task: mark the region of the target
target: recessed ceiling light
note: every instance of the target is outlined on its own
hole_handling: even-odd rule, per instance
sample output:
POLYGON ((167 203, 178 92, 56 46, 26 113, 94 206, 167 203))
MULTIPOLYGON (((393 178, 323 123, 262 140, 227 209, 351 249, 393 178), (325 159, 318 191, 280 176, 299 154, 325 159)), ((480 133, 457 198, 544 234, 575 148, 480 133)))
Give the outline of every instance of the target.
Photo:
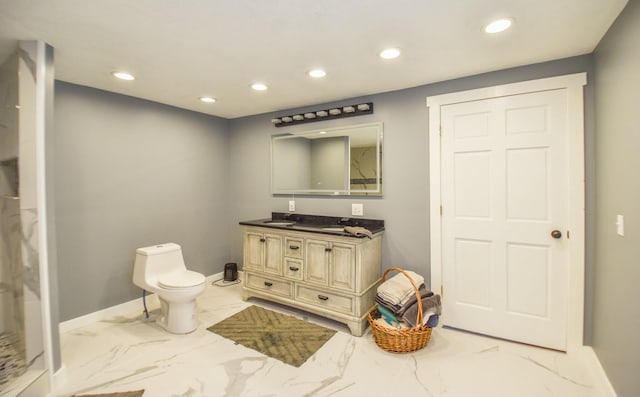
POLYGON ((310 77, 317 78, 321 78, 326 76, 326 72, 324 70, 320 69, 314 69, 310 71, 309 70, 308 74, 310 77))
POLYGON ((400 54, 400 50, 397 48, 389 48, 385 49, 379 53, 379 56, 384 59, 392 59, 397 58, 400 54))
POLYGON ((487 33, 498 33, 506 30, 511 26, 513 22, 512 19, 506 18, 502 18, 504 19, 499 19, 492 22, 485 26, 484 31, 487 33))
POLYGON ((253 84, 252 84, 251 88, 257 91, 263 91, 268 89, 267 85, 266 85, 262 83, 255 83, 253 84))
POLYGON ((135 78, 132 74, 125 72, 119 71, 115 71, 111 73, 115 77, 119 79, 131 81, 131 80, 135 80, 135 78))
POLYGON ((216 102, 216 99, 211 97, 199 97, 200 101, 207 103, 212 103, 216 102))

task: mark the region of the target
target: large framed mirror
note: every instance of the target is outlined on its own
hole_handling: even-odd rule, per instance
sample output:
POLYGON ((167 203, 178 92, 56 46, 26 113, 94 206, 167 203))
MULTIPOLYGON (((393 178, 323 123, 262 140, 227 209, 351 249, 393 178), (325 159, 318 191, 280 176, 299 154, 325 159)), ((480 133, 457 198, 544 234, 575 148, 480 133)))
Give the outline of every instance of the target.
POLYGON ((361 195, 382 196, 382 158, 383 126, 382 122, 371 123, 278 135, 271 136, 271 186, 272 194, 335 195, 361 195))

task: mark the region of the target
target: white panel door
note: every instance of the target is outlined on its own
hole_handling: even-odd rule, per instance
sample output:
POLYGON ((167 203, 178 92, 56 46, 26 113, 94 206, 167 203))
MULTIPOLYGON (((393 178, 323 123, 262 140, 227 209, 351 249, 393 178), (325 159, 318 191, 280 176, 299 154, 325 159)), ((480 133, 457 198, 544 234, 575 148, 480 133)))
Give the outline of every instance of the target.
POLYGON ((567 330, 568 254, 566 236, 568 217, 568 153, 567 92, 561 89, 466 102, 441 106, 441 168, 443 319, 444 325, 516 341, 562 350, 566 349, 567 330), (562 233, 558 239, 551 236, 554 229, 562 233))

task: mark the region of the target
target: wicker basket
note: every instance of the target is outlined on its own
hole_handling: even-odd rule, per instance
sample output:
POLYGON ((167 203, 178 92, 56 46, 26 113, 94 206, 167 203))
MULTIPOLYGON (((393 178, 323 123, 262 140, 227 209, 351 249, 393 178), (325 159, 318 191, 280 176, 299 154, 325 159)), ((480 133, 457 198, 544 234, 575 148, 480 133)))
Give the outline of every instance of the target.
POLYGON ((423 325, 423 312, 421 295, 418 288, 412 279, 406 272, 399 268, 391 267, 386 270, 382 277, 382 281, 384 282, 388 273, 392 271, 400 272, 406 276, 415 290, 418 306, 416 324, 415 328, 400 329, 396 329, 382 325, 373 320, 381 316, 377 309, 378 305, 375 305, 368 313, 368 321, 372 329, 375 341, 378 346, 384 350, 391 352, 403 353, 416 351, 426 346, 430 340, 432 328, 423 325))

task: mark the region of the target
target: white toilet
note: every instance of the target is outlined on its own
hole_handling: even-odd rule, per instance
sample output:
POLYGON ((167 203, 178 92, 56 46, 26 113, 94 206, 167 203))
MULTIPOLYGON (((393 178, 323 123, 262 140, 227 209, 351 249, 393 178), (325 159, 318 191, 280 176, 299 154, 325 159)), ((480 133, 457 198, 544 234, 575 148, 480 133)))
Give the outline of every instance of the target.
POLYGON ((149 292, 156 293, 160 299, 162 314, 157 321, 163 328, 172 333, 179 334, 189 333, 195 330, 198 324, 195 311, 195 300, 205 289, 205 277, 200 273, 187 270, 183 258, 181 248, 177 243, 166 243, 158 245, 140 248, 136 249, 136 257, 134 266, 133 279, 134 284, 149 292))

